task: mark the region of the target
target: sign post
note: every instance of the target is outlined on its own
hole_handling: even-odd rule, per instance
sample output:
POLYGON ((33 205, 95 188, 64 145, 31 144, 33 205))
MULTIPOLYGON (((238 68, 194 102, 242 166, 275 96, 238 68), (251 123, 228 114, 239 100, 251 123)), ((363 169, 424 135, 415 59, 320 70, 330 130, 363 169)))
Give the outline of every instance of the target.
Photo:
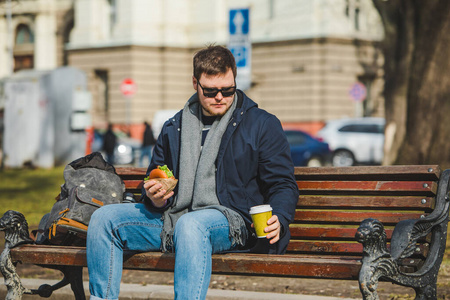
POLYGON ((249 8, 245 8, 241 9, 231 9, 229 12, 229 38, 228 47, 233 54, 236 62, 237 70, 236 84, 239 89, 248 90, 251 86, 251 43, 249 35, 250 22, 249 17, 250 12, 249 8))
POLYGON ((121 83, 120 88, 121 92, 124 96, 125 97, 126 109, 126 122, 129 130, 130 125, 131 121, 131 109, 130 104, 132 96, 136 93, 137 88, 136 84, 133 79, 129 78, 125 78, 121 83))

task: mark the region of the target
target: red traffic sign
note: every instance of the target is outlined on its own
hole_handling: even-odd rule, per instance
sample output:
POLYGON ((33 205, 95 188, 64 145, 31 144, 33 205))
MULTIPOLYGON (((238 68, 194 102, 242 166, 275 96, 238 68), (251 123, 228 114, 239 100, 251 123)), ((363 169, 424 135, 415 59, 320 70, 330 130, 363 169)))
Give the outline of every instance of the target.
POLYGON ((361 102, 366 99, 367 95, 367 90, 364 84, 363 84, 359 82, 355 82, 351 87, 349 91, 350 96, 354 102, 361 102))
POLYGON ((120 86, 120 89, 123 95, 126 96, 131 96, 135 94, 137 89, 136 83, 135 83, 133 79, 129 78, 127 78, 123 80, 120 86))

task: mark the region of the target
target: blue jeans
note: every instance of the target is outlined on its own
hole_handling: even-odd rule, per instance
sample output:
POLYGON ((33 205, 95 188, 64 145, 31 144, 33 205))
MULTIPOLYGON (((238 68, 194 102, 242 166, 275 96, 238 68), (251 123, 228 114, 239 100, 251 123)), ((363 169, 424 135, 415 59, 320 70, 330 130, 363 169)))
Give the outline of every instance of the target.
MULTIPOLYGON (((146 209, 145 205, 141 203, 131 203, 129 204, 114 204, 105 206, 99 209, 93 214, 88 228, 87 245, 87 260, 89 275, 91 300, 106 299, 118 299, 122 273, 123 255, 123 250, 131 250, 141 252, 160 251, 161 240, 160 236, 163 224, 160 213, 152 212, 146 209)), ((185 214, 176 222, 174 237, 175 259, 174 284, 175 299, 205 299, 211 276, 212 264, 211 255, 235 248, 229 237, 229 225, 227 219, 220 211, 213 209, 204 209, 185 214)))

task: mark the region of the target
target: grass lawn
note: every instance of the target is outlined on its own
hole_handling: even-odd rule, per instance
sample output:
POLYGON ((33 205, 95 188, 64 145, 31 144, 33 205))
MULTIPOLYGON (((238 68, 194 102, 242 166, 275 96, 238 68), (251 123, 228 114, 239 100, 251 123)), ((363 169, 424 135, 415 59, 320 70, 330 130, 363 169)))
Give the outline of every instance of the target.
POLYGON ((29 225, 29 229, 36 229, 42 216, 50 211, 55 201, 55 197, 60 193, 60 187, 64 182, 63 174, 64 166, 51 169, 5 169, 0 172, 0 205, 2 209, 0 211, 1 215, 8 210, 15 210, 23 213, 27 220, 29 225))

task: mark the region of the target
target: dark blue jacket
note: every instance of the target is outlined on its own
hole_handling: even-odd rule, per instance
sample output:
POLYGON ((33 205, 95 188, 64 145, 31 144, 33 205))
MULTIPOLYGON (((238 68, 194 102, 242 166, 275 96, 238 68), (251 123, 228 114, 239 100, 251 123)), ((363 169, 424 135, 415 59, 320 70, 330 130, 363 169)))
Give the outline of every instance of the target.
MULTIPOLYGON (((290 153, 290 148, 279 120, 273 115, 259 108, 256 103, 246 96, 242 91, 237 90, 238 102, 231 120, 223 136, 216 161, 216 182, 218 198, 221 204, 238 212, 242 215, 249 230, 252 234, 245 248, 252 248, 257 252, 274 253, 281 254, 285 252, 290 238, 289 225, 293 220, 298 197, 298 188, 294 176, 294 168, 290 153), (277 215, 282 226, 280 241, 274 245, 269 245, 264 241, 258 242, 250 225, 252 221, 248 211, 251 206, 269 204, 273 207, 273 214, 277 215)), ((165 123, 154 149, 152 160, 147 173, 158 165, 167 164, 177 179, 179 174, 180 135, 181 131, 181 111, 165 123)))

